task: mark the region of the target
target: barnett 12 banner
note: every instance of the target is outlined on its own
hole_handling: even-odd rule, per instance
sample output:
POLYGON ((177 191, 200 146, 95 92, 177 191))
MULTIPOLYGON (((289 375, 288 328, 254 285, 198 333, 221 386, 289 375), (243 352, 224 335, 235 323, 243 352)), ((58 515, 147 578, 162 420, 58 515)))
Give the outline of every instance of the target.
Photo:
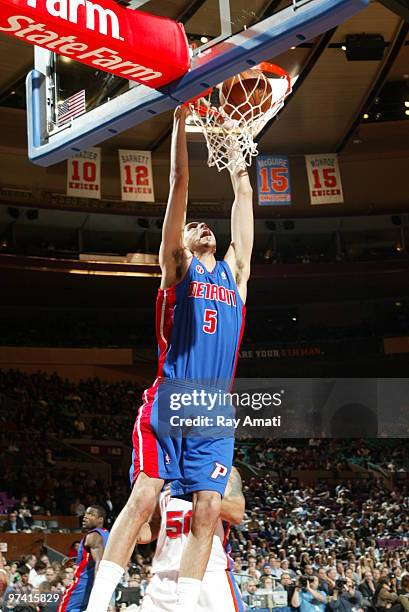
POLYGON ((97 69, 156 88, 163 86, 184 75, 190 67, 190 58, 187 38, 182 25, 170 19, 119 6, 114 0, 0 0, 0 32, 16 37, 20 41, 39 46, 97 69))
POLYGON ((291 204, 291 186, 290 179, 289 160, 287 156, 265 155, 259 155, 257 158, 257 171, 258 201, 260 206, 285 205, 291 204))
POLYGON ((121 200, 133 201, 154 202, 154 195, 153 178, 151 158, 151 151, 126 150, 118 150, 119 157, 121 181, 121 200))
POLYGON ((335 154, 324 154, 320 155, 309 155, 305 156, 308 177, 311 205, 343 203, 343 193, 338 161, 338 156, 335 154))
POLYGON ((100 170, 100 163, 101 157, 100 148, 91 148, 87 150, 80 152, 73 157, 67 160, 67 196, 101 199, 100 170))

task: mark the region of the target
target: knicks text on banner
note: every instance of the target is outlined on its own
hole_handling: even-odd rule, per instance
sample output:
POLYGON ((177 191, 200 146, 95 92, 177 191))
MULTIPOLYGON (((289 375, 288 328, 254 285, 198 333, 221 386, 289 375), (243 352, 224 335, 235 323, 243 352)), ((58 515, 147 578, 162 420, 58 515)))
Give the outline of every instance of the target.
POLYGON ((264 155, 257 156, 257 172, 258 200, 260 206, 285 205, 291 204, 291 186, 290 179, 289 160, 287 156, 264 155))
POLYGON ((188 45, 183 26, 169 19, 121 7, 112 0, 0 0, 0 31, 32 44, 121 77, 139 82, 154 88, 159 88, 184 75, 189 69, 190 61, 188 45))

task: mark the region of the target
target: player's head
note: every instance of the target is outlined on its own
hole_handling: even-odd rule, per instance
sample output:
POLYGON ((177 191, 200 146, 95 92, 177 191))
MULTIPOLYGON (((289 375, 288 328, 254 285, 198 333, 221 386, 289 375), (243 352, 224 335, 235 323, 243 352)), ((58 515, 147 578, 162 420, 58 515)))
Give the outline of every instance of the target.
POLYGON ((102 528, 104 524, 106 517, 106 513, 103 507, 96 505, 91 505, 86 509, 82 524, 85 529, 90 530, 97 528, 102 528))
POLYGON ((185 225, 184 229, 183 238, 184 246, 193 253, 210 253, 214 254, 216 250, 216 240, 213 233, 205 222, 191 221, 185 225))

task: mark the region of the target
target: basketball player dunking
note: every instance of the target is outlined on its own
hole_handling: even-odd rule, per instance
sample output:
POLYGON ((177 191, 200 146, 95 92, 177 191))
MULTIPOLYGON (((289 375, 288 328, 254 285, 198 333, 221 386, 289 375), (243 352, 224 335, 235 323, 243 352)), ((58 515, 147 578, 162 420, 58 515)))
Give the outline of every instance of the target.
POLYGON ((138 413, 133 434, 134 453, 131 474, 134 489, 114 525, 94 585, 87 612, 106 612, 112 594, 129 560, 141 528, 150 519, 165 481, 179 481, 175 495, 192 494, 192 517, 191 530, 181 559, 175 612, 195 612, 204 575, 210 555, 215 528, 221 512, 222 497, 231 471, 234 446, 234 437, 210 438, 195 436, 177 440, 160 436, 155 428, 158 421, 158 388, 163 380, 171 381, 196 380, 225 381, 228 388, 233 380, 244 326, 245 304, 253 240, 253 215, 252 190, 245 164, 231 175, 235 195, 231 218, 232 241, 223 260, 215 261, 216 241, 211 229, 203 222, 192 222, 185 225, 189 177, 185 122, 188 110, 182 106, 175 110, 171 149, 170 193, 163 227, 159 258, 162 274, 156 309, 157 335, 159 347, 159 365, 156 381, 143 395, 144 402, 138 413))

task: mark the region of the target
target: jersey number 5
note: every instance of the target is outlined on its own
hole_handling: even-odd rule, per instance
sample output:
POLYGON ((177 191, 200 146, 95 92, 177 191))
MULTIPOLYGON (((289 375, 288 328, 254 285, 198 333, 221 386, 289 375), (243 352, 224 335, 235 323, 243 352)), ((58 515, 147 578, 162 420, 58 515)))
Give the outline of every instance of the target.
POLYGON ((168 511, 166 514, 166 532, 167 536, 171 539, 175 539, 179 537, 183 534, 187 536, 190 532, 192 519, 192 510, 185 513, 182 511, 168 511))
POLYGON ((204 316, 204 323, 202 328, 204 332, 210 334, 214 334, 216 330, 217 324, 217 311, 215 310, 209 309, 205 309, 204 316))

